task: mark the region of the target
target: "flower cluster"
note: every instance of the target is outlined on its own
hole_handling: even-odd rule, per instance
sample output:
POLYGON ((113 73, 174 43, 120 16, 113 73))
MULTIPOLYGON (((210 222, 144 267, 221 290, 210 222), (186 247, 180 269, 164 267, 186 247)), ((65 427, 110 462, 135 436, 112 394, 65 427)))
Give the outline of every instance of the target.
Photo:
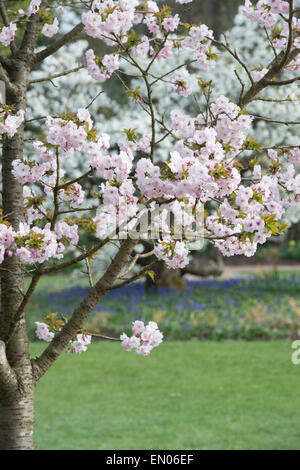
POLYGON ((174 15, 176 16, 169 16, 165 18, 164 19, 162 23, 164 29, 168 32, 174 32, 177 28, 179 24, 180 19, 178 14, 174 15))
POLYGON ((133 322, 132 332, 132 336, 128 337, 124 332, 120 337, 122 342, 122 346, 124 350, 129 351, 135 349, 136 353, 145 356, 149 355, 152 349, 156 347, 161 343, 163 339, 163 335, 159 329, 156 322, 150 321, 145 327, 144 322, 136 320, 138 321, 133 322))
POLYGON ((20 223, 19 231, 16 233, 12 247, 22 263, 27 264, 42 263, 50 258, 59 258, 62 256, 58 251, 58 243, 54 232, 50 230, 49 223, 42 229, 36 226, 30 228, 30 226, 24 223, 20 223))
POLYGON ((20 110, 14 114, 13 110, 10 106, 0 105, 0 134, 5 136, 12 137, 15 135, 18 129, 24 121, 24 114, 25 116, 24 110, 20 110))
MULTIPOLYGON (((137 0, 122 0, 118 2, 110 0, 106 0, 102 2, 93 0, 91 10, 82 14, 82 21, 89 36, 102 39, 109 45, 118 45, 124 48, 124 43, 128 43, 128 48, 133 57, 145 56, 149 52, 151 56, 167 59, 171 56, 175 43, 166 37, 163 41, 163 47, 149 46, 149 39, 145 36, 140 38, 136 33, 132 36, 129 32, 134 25, 145 23, 151 35, 163 36, 176 31, 180 22, 179 14, 172 15, 168 8, 160 10, 156 1, 148 0, 141 6, 137 0)), ((183 40, 177 41, 176 46, 194 52, 194 59, 198 64, 199 68, 206 70, 211 69, 215 64, 216 55, 212 53, 211 46, 213 34, 204 24, 199 27, 194 26, 190 28, 188 36, 183 40)), ((87 57, 89 72, 93 78, 102 80, 106 78, 106 64, 99 63, 100 72, 96 67, 95 58, 90 50, 87 57)), ((193 0, 183 1, 179 3, 188 3, 193 0)))
POLYGON ((58 20, 56 17, 51 24, 47 23, 43 26, 42 30, 42 34, 43 34, 48 37, 52 37, 53 36, 58 32, 59 26, 58 20))
POLYGON ((150 48, 150 44, 149 40, 147 36, 143 36, 138 40, 137 44, 132 46, 131 51, 134 57, 142 57, 147 56, 148 53, 150 48))
POLYGON ((73 209, 79 207, 82 203, 84 199, 84 192, 81 185, 79 183, 75 182, 74 184, 68 185, 68 187, 60 193, 60 199, 63 201, 68 202, 70 207, 73 209))
POLYGON ((0 43, 5 46, 7 46, 13 41, 15 37, 15 33, 17 29, 17 27, 15 23, 11 23, 7 26, 3 26, 0 33, 0 43))
POLYGON ((196 57, 196 60, 199 67, 204 70, 209 70, 215 66, 216 55, 212 53, 211 49, 211 45, 213 38, 213 32, 205 25, 198 26, 200 27, 193 26, 190 28, 188 36, 182 41, 182 45, 183 49, 188 50, 193 52, 196 57))
MULTIPOLYGON (((158 324, 151 320, 146 327, 142 321, 133 322, 132 332, 133 336, 129 337, 124 333, 120 336, 121 344, 124 350, 128 351, 135 349, 137 354, 144 356, 149 355, 152 349, 158 346, 163 340, 163 334, 158 328, 158 324)), ((35 322, 36 326, 36 334, 39 339, 50 343, 54 337, 56 332, 60 331, 64 322, 58 319, 57 314, 53 314, 49 313, 46 319, 46 322, 35 322)), ((71 340, 66 350, 67 354, 77 354, 87 351, 87 347, 91 342, 92 336, 84 332, 83 332, 76 335, 75 339, 71 340)))
POLYGON ((111 0, 103 0, 105 1, 94 0, 92 3, 92 10, 82 14, 82 21, 85 27, 86 32, 90 37, 103 39, 107 44, 112 45, 115 35, 125 35, 132 27, 135 20, 135 7, 139 4, 139 0, 121 0, 118 2, 111 0))
POLYGON ((12 254, 11 247, 14 241, 15 233, 13 229, 9 226, 4 223, 0 223, 0 263, 2 263, 4 259, 5 254, 9 255, 7 256, 12 256, 12 254))
POLYGON ((158 258, 164 261, 169 268, 175 269, 180 268, 184 268, 189 262, 188 255, 189 251, 186 245, 186 243, 169 239, 164 238, 155 246, 154 253, 158 258))
POLYGON ((67 156, 71 155, 75 151, 80 149, 87 140, 87 132, 91 125, 87 122, 88 126, 85 126, 86 119, 81 119, 80 114, 81 113, 77 113, 78 122, 76 119, 51 118, 53 117, 48 116, 46 123, 46 129, 48 132, 47 138, 47 142, 50 144, 59 146, 65 150, 67 156))
POLYGON ((27 12, 27 16, 30 16, 34 14, 38 13, 41 3, 42 0, 31 0, 30 4, 29 4, 27 12))
POLYGON ((96 57, 94 51, 90 48, 86 53, 86 60, 88 68, 88 72, 91 77, 96 80, 103 81, 110 78, 113 72, 119 68, 119 55, 107 54, 105 55, 102 60, 96 57))
POLYGON ((269 27, 273 26, 278 19, 280 14, 289 14, 289 2, 281 0, 259 0, 255 6, 249 1, 251 0, 246 0, 243 10, 244 15, 248 18, 252 20, 258 21, 261 27, 269 27))
POLYGON ((71 353, 73 354, 85 352, 87 351, 87 347, 91 342, 91 335, 85 334, 87 333, 83 333, 81 334, 77 334, 75 340, 70 342, 70 344, 67 350, 66 349, 66 353, 71 353))
POLYGON ((251 73, 252 78, 254 82, 256 82, 260 80, 265 76, 268 71, 269 70, 265 68, 261 68, 263 69, 253 70, 251 73))
MULTIPOLYGON (((51 322, 52 326, 47 323, 43 322, 35 322, 36 326, 36 334, 39 339, 47 342, 51 342, 55 335, 55 332, 60 331, 61 327, 64 322, 57 320, 57 316, 49 313, 46 321, 51 322)), ((71 341, 67 349, 66 348, 66 353, 70 353, 75 354, 87 351, 87 347, 91 342, 91 336, 85 333, 77 334, 75 339, 71 341)))
MULTIPOLYGON (((27 264, 42 263, 49 259, 54 258, 58 259, 63 257, 63 253, 68 245, 77 245, 78 241, 78 227, 76 224, 70 225, 65 222, 60 222, 55 226, 55 230, 51 230, 49 223, 43 228, 35 226, 32 227, 28 224, 20 223, 19 230, 15 231, 9 226, 0 223, 0 261, 2 264, 5 254, 10 257, 14 253, 18 256, 22 263, 27 264)), ((33 220, 40 219, 42 214, 37 216, 34 211, 28 215, 33 220)))
POLYGON ((55 335, 54 332, 49 331, 49 327, 46 323, 42 322, 35 322, 36 326, 37 324, 36 330, 36 334, 38 338, 39 339, 47 342, 51 342, 55 335))
MULTIPOLYGON (((281 0, 259 0, 255 6, 249 0, 245 0, 245 5, 243 9, 243 13, 248 19, 257 21, 262 28, 274 28, 269 36, 273 48, 279 52, 285 50, 290 39, 292 39, 291 50, 298 49, 300 42, 298 35, 294 35, 289 39, 291 31, 289 21, 286 21, 284 15, 289 16, 290 10, 290 2, 281 0)), ((296 71, 300 69, 300 61, 299 56, 295 59, 290 61, 285 65, 285 69, 288 70, 296 71)), ((300 20, 294 16, 292 19, 292 25, 293 31, 298 31, 300 26, 300 20)), ((255 82, 259 80, 265 75, 254 72, 252 76, 255 82)))
POLYGON ((189 72, 185 68, 181 68, 174 73, 172 78, 173 80, 174 85, 174 89, 179 96, 183 96, 186 97, 190 95, 191 95, 192 91, 188 84, 190 75, 189 76, 189 72))
MULTIPOLYGON (((124 164, 124 152, 117 158, 109 157, 109 162, 106 166, 101 153, 109 148, 109 138, 105 133, 96 139, 90 114, 86 109, 80 109, 76 115, 70 115, 59 118, 48 117, 46 123, 47 135, 45 143, 38 141, 34 142, 35 157, 31 160, 14 160, 12 172, 16 179, 23 184, 39 182, 43 186, 46 197, 54 197, 54 204, 66 204, 72 209, 76 208, 82 204, 84 197, 84 192, 81 185, 77 181, 71 182, 62 181, 66 171, 56 163, 61 159, 68 158, 76 151, 84 151, 91 160, 91 167, 97 167, 97 162, 101 162, 103 173, 113 167, 117 170, 111 175, 107 175, 120 181, 128 174, 129 162, 124 164)), ((35 192, 34 188, 24 187, 24 198, 27 222, 20 224, 19 230, 14 231, 10 228, 3 230, 3 241, 1 247, 1 263, 6 253, 10 255, 14 252, 24 264, 42 263, 51 258, 62 258, 65 250, 69 245, 76 246, 78 242, 78 225, 70 220, 57 220, 55 224, 50 224, 51 217, 47 216, 47 211, 43 206, 45 198, 35 192), (40 221, 36 226, 31 226, 35 221, 40 221), (6 235, 8 229, 11 236, 6 235), (41 220, 46 218, 45 223, 41 220)), ((125 184, 120 190, 124 195, 129 192, 125 184)), ((104 197, 108 198, 108 191, 104 197)), ((135 189, 130 189, 132 194, 135 189)), ((130 156, 130 161, 134 158, 130 156)))

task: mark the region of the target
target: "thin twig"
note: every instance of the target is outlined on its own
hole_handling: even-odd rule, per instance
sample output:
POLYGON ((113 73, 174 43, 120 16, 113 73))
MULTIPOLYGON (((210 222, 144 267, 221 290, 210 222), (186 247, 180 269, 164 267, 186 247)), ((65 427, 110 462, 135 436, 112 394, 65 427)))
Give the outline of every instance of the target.
POLYGON ((272 123, 287 125, 299 125, 300 123, 300 121, 285 121, 277 120, 266 117, 261 116, 253 114, 251 114, 256 120, 260 120, 272 123))
POLYGON ((56 74, 48 77, 43 77, 38 79, 34 79, 29 81, 29 85, 46 81, 50 81, 56 78, 62 77, 78 71, 81 69, 87 67, 84 65, 80 65, 75 68, 59 73, 56 74))

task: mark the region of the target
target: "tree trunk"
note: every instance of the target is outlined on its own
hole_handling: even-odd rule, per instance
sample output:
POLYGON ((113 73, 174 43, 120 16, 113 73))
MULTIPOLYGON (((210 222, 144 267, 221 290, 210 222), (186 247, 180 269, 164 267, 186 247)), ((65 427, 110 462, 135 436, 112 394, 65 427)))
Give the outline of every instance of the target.
POLYGON ((2 397, 0 404, 0 450, 33 450, 33 437, 34 415, 33 387, 29 383, 22 392, 16 392, 10 397, 2 397))
POLYGON ((244 0, 223 0, 195 1, 190 4, 186 4, 180 5, 173 0, 165 3, 168 3, 178 11, 179 10, 181 19, 183 23, 186 22, 193 24, 205 23, 208 27, 212 29, 216 38, 222 33, 228 30, 232 26, 234 18, 239 6, 245 3, 244 0))
POLYGON ((201 277, 205 277, 212 276, 217 277, 222 275, 224 268, 224 264, 223 257, 219 250, 215 247, 207 253, 202 254, 195 252, 191 258, 190 263, 186 267, 182 269, 182 274, 190 274, 201 277))
MULTIPOLYGON (((13 449, 26 450, 33 449, 33 430, 34 418, 33 399, 34 383, 29 353, 25 317, 25 312, 20 317, 11 334, 12 329, 18 308, 22 300, 24 276, 23 267, 18 258, 5 256, 1 269, 1 297, 0 330, 1 349, 0 360, 0 450, 13 449)), ((24 140, 24 126, 21 126, 15 136, 4 140, 2 156, 2 171, 3 191, 2 195, 3 207, 3 214, 17 231, 24 217, 23 200, 23 188, 11 174, 12 162, 16 159, 22 159, 24 140)), ((20 109, 25 109, 29 70, 28 65, 24 63, 17 63, 11 73, 12 83, 16 84, 14 89, 7 89, 7 105, 14 105, 16 112, 20 109)))
MULTIPOLYGON (((185 287, 185 283, 182 277, 181 269, 169 269, 163 261, 159 261, 152 269, 154 272, 154 279, 152 280, 150 276, 146 276, 145 286, 146 292, 153 288, 157 289, 161 287, 171 288, 174 287, 180 291, 185 287)), ((149 261, 149 258, 146 260, 149 261)))

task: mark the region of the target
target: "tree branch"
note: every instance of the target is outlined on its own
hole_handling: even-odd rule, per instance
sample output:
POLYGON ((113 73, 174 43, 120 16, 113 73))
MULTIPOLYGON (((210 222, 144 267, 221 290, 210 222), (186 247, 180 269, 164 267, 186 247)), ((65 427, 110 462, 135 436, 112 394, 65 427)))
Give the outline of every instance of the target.
POLYGON ((300 121, 290 121, 274 120, 270 118, 257 115, 253 114, 251 114, 255 119, 256 120, 261 120, 267 122, 279 124, 288 125, 299 125, 300 123, 300 121))
POLYGON ((2 65, 1 63, 0 65, 0 78, 5 84, 7 91, 17 92, 17 86, 12 83, 6 71, 2 65))
POLYGON ((11 323, 11 326, 5 339, 8 344, 14 334, 19 321, 21 318, 27 305, 30 300, 39 281, 42 275, 41 271, 36 271, 31 280, 31 282, 27 290, 25 295, 23 295, 23 299, 11 323))
POLYGON ((62 47, 73 39, 78 35, 79 35, 83 28, 84 27, 82 23, 81 23, 77 25, 73 28, 73 29, 64 35, 59 39, 55 42, 40 52, 35 55, 35 64, 39 63, 48 57, 53 54, 62 47))
POLYGON ((279 103, 284 103, 289 102, 291 103, 300 101, 300 99, 297 98, 293 99, 295 98, 286 97, 288 98, 279 99, 267 97, 257 97, 252 100, 254 101, 262 101, 272 103, 272 102, 279 103))
POLYGON ((91 256, 101 249, 101 248, 110 240, 106 239, 100 241, 92 247, 87 251, 80 255, 68 261, 51 266, 42 270, 42 275, 54 273, 64 269, 78 263, 83 260, 87 257, 91 256))
POLYGON ((70 70, 65 71, 48 77, 43 77, 38 79, 34 79, 29 81, 29 85, 46 81, 50 81, 56 78, 57 78, 68 75, 72 73, 76 72, 85 67, 84 65, 81 65, 77 67, 70 70))
MULTIPOLYGON (((33 57, 34 59, 34 51, 37 45, 38 38, 40 33, 41 25, 40 18, 38 14, 33 14, 27 24, 27 25, 18 54, 18 58, 20 58, 24 61, 25 60, 30 62, 30 67, 34 65, 33 57)), ((41 9, 48 3, 44 0, 43 0, 41 4, 41 9)))
POLYGON ((90 176, 94 173, 95 169, 96 168, 91 168, 91 169, 87 171, 87 172, 76 178, 65 183, 58 185, 57 188, 59 190, 64 189, 73 184, 81 181, 89 176, 90 176))
POLYGON ((129 284, 137 280, 144 275, 161 260, 156 259, 147 265, 135 275, 127 279, 120 283, 113 286, 112 286, 111 290, 114 290, 129 284))
POLYGON ((291 84, 299 80, 300 80, 300 77, 293 77, 295 78, 279 81, 277 81, 271 80, 267 82, 267 86, 282 86, 286 85, 291 84))
POLYGON ((252 84, 251 86, 239 103, 238 103, 240 107, 243 107, 250 103, 257 95, 261 91, 268 86, 278 86, 287 84, 292 83, 298 79, 297 77, 293 79, 280 82, 273 81, 274 77, 280 73, 284 68, 288 64, 297 57, 300 52, 300 49, 296 48, 292 50, 293 44, 293 0, 289 0, 289 5, 290 5, 288 22, 289 24, 289 35, 287 45, 285 51, 282 51, 268 66, 268 71, 262 79, 252 84))
POLYGON ((103 296, 109 292, 114 283, 127 261, 138 240, 129 239, 122 244, 117 254, 105 273, 91 289, 74 312, 71 318, 55 336, 49 345, 39 357, 32 361, 33 374, 36 381, 38 381, 55 361, 82 327, 84 322, 103 296))
MULTIPOLYGON (((298 79, 299 77, 281 82, 272 81, 276 75, 282 71, 280 63, 285 52, 281 52, 278 56, 277 60, 272 61, 267 68, 269 69, 265 76, 260 80, 252 85, 238 104, 241 107, 245 106, 251 102, 262 90, 268 86, 277 86, 292 83, 298 79)), ((300 52, 300 49, 294 49, 289 56, 288 63, 295 59, 300 52)))
POLYGON ((294 0, 288 0, 289 4, 289 11, 288 24, 289 32, 287 46, 282 58, 280 62, 280 68, 283 69, 288 62, 289 60, 289 56, 292 49, 293 43, 293 14, 294 0))
POLYGON ((3 394, 9 394, 13 393, 13 391, 17 389, 18 384, 17 382, 17 378, 15 373, 8 362, 6 355, 6 349, 5 344, 1 339, 0 342, 0 395, 0 399, 3 394))
MULTIPOLYGON (((125 271, 121 273, 119 279, 122 279, 130 273, 136 264, 139 259, 143 259, 152 256, 154 253, 154 248, 152 251, 142 254, 136 254, 133 259, 133 260, 129 266, 125 271)), ((125 279, 126 281, 128 280, 126 279, 125 279)))
POLYGON ((225 36, 225 44, 221 42, 214 39, 213 38, 212 43, 216 45, 216 46, 223 47, 243 68, 247 74, 249 79, 252 85, 254 83, 253 79, 249 70, 247 66, 241 59, 238 54, 236 50, 233 51, 230 46, 225 36))

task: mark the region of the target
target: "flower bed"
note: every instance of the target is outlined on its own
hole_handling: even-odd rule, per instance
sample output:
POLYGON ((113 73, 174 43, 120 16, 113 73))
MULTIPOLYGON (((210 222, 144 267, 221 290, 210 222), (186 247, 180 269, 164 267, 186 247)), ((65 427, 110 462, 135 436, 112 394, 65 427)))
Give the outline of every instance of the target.
MULTIPOLYGON (((143 283, 138 283, 118 289, 108 294, 96 308, 86 325, 89 331, 113 334, 117 336, 124 331, 129 333, 128 329, 134 320, 155 321, 168 339, 244 339, 248 340, 259 339, 294 338, 300 331, 300 276, 289 274, 249 279, 211 280, 188 281, 184 290, 180 292, 175 289, 168 290, 161 288, 154 292, 145 292, 143 283)), ((40 315, 39 305, 45 297, 50 312, 59 312, 67 317, 88 291, 88 287, 76 285, 70 288, 52 292, 40 290, 33 300, 30 318, 30 331, 32 335, 31 323, 35 320, 35 314, 40 315)))

